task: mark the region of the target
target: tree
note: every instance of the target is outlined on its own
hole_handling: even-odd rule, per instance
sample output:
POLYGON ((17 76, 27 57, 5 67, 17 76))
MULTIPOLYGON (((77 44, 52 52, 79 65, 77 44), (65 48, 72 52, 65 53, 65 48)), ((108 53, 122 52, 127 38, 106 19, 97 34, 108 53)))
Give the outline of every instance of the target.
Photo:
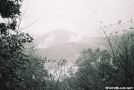
POLYGON ((25 43, 29 43, 32 42, 33 38, 27 33, 20 32, 18 28, 17 29, 18 25, 17 19, 21 14, 20 9, 22 0, 0 0, 0 12, 1 18, 2 18, 4 22, 0 22, 0 56, 0 84, 1 90, 14 90, 18 88, 20 88, 20 84, 22 81, 22 79, 17 76, 17 70, 19 69, 23 69, 24 67, 24 62, 26 62, 28 56, 27 55, 23 53, 24 45, 25 43))
POLYGON ((100 24, 98 25, 100 26, 99 33, 101 35, 102 39, 100 44, 107 48, 111 53, 113 58, 112 63, 114 67, 118 70, 118 75, 117 77, 119 78, 119 82, 118 86, 134 86, 134 76, 133 78, 134 74, 133 72, 134 68, 134 59, 133 54, 134 46, 134 42, 133 38, 134 39, 133 35, 134 32, 132 31, 133 29, 131 26, 130 29, 126 30, 119 31, 121 26, 125 24, 123 23, 122 25, 121 21, 118 21, 117 26, 111 25, 109 27, 105 28, 100 24), (115 27, 115 29, 112 28, 115 27), (111 29, 113 30, 110 30, 111 29))
POLYGON ((100 49, 98 49, 94 52, 95 51, 91 51, 93 50, 89 48, 88 50, 84 50, 83 52, 78 60, 80 62, 77 62, 78 66, 78 71, 76 73, 77 81, 76 79, 78 86, 80 86, 82 89, 87 90, 98 90, 98 84, 99 80, 97 70, 98 72, 98 67, 97 69, 95 65, 100 56, 100 49))
POLYGON ((24 65, 26 69, 19 70, 18 72, 18 76, 20 76, 23 80, 22 84, 21 85, 21 90, 42 90, 46 89, 47 85, 48 71, 45 69, 44 64, 45 63, 44 60, 42 60, 36 56, 35 55, 31 55, 28 61, 29 62, 24 63, 26 64, 24 65))
POLYGON ((81 55, 79 59, 78 58, 79 64, 77 61, 78 67, 78 71, 76 73, 76 80, 78 87, 79 85, 81 89, 88 90, 104 90, 106 86, 107 87, 115 87, 119 85, 120 85, 121 81, 119 81, 120 79, 118 77, 119 73, 118 73, 119 71, 114 67, 112 62, 111 62, 113 58, 111 54, 108 50, 100 50, 99 48, 94 51, 93 51, 90 49, 84 51, 84 54, 81 55))

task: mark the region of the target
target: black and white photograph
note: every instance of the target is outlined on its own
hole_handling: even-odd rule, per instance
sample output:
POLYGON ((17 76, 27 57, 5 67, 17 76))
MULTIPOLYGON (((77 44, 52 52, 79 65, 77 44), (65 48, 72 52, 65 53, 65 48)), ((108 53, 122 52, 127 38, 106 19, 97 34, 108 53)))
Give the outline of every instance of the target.
POLYGON ((134 90, 134 0, 0 0, 0 90, 134 90))

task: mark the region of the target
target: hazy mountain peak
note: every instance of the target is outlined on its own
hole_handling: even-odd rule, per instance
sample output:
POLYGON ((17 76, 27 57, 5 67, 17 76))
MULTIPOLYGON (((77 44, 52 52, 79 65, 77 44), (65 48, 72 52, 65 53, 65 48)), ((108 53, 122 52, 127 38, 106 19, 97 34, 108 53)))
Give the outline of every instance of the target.
POLYGON ((90 41, 91 38, 85 36, 79 35, 76 33, 66 30, 58 29, 54 29, 56 30, 53 30, 35 39, 35 42, 37 46, 37 48, 40 48, 37 50, 37 54, 43 58, 47 57, 48 60, 53 62, 47 63, 46 68, 48 68, 52 70, 53 68, 54 70, 57 64, 60 60, 64 60, 65 59, 67 61, 66 68, 70 68, 69 67, 74 65, 75 62, 80 55, 80 52, 92 46, 93 46, 94 48, 95 44, 92 44, 94 43, 90 41))
POLYGON ((37 48, 44 48, 52 46, 59 44, 61 44, 67 42, 80 42, 87 39, 88 38, 83 37, 85 36, 79 35, 78 34, 67 30, 61 29, 56 29, 54 30, 53 30, 43 35, 38 37, 35 39, 35 43, 37 46, 37 48))
POLYGON ((46 38, 46 42, 50 42, 50 43, 54 41, 55 39, 55 35, 53 33, 49 33, 48 37, 46 38))

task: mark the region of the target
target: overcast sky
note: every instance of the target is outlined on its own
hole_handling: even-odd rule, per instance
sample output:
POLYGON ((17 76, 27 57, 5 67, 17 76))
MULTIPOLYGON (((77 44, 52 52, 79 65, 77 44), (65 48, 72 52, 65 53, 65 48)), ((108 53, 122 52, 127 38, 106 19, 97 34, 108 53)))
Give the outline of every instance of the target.
POLYGON ((22 12, 24 12, 26 8, 26 6, 28 6, 24 18, 27 18, 22 21, 22 26, 28 25, 33 22, 37 21, 34 25, 24 30, 30 32, 31 34, 37 36, 45 33, 55 29, 63 29, 70 30, 70 31, 89 36, 90 36, 94 35, 92 34, 95 30, 98 25, 97 23, 96 16, 97 18, 97 19, 107 25, 115 23, 119 20, 121 20, 124 22, 125 22, 131 19, 134 19, 134 0, 24 0, 22 10, 22 12))

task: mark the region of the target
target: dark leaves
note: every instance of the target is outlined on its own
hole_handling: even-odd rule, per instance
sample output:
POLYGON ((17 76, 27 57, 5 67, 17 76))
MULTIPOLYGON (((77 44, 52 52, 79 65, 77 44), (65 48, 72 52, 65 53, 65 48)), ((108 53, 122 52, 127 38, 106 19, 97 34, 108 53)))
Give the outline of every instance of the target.
POLYGON ((13 2, 15 1, 1 0, 0 3, 0 13, 3 19, 4 18, 14 18, 17 16, 15 15, 20 15, 20 4, 18 3, 13 2))
POLYGON ((10 25, 10 29, 15 30, 17 25, 17 21, 13 20, 13 21, 10 25))
POLYGON ((1 34, 2 34, 6 33, 7 27, 5 23, 0 23, 0 30, 1 34))

